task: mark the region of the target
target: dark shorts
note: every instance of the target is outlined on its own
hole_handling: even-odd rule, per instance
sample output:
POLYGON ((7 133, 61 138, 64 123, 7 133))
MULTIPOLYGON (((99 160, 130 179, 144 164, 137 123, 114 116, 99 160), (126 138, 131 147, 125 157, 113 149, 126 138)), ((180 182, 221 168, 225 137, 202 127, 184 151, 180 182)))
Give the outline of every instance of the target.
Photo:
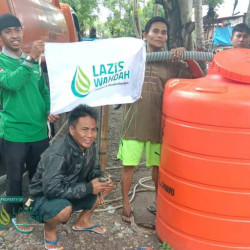
POLYGON ((40 197, 36 198, 34 202, 31 203, 30 212, 32 218, 39 222, 44 223, 45 221, 53 218, 65 208, 68 206, 72 206, 72 210, 74 211, 83 210, 81 209, 87 210, 91 210, 97 198, 97 195, 93 194, 89 194, 84 198, 82 199, 70 200, 58 198, 59 199, 53 199, 49 200, 44 197, 40 197))

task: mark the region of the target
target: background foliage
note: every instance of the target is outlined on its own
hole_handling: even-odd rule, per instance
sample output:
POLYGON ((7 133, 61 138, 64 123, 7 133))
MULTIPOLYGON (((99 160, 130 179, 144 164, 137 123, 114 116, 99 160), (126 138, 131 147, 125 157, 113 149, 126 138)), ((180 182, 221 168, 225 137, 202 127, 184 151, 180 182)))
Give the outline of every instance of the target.
MULTIPOLYGON (((78 17, 81 28, 82 33, 87 32, 90 26, 94 25, 97 27, 97 31, 98 35, 105 38, 112 37, 135 36, 135 33, 133 25, 133 0, 60 0, 60 2, 69 4, 76 12, 78 17), (110 14, 107 17, 107 21, 104 23, 99 20, 100 10, 100 5, 108 9, 110 14)), ((141 26, 144 27, 146 23, 154 14, 154 7, 155 5, 154 0, 139 0, 139 14, 141 22, 141 26)), ((164 17, 164 12, 161 6, 158 14, 164 17)))
MULTIPOLYGON (((134 0, 61 0, 61 2, 69 4, 76 12, 78 16, 81 29, 81 34, 83 35, 88 32, 89 27, 93 25, 97 27, 97 35, 103 38, 128 36, 133 37, 135 36, 135 32, 133 22, 133 6, 134 0), (103 6, 107 9, 109 13, 105 22, 101 21, 100 14, 103 14, 103 6)), ((137 0, 138 4, 138 13, 142 31, 145 26, 146 22, 155 15, 155 11, 156 3, 158 3, 158 15, 169 19, 168 15, 175 10, 173 10, 175 5, 178 13, 178 8, 184 10, 183 5, 189 4, 193 4, 193 0, 137 0), (180 7, 180 2, 182 6, 180 7)), ((170 26, 180 29, 179 34, 183 35, 183 29, 186 28, 186 33, 192 34, 194 24, 184 23, 179 19, 183 18, 183 13, 173 14, 176 19, 170 18, 170 26), (175 23, 178 23, 179 26, 176 27, 175 23), (191 27, 188 30, 187 27, 191 27)), ((223 3, 224 0, 203 0, 203 4, 207 4, 209 8, 207 15, 204 20, 204 23, 212 20, 217 17, 216 12, 216 7, 223 3)), ((175 45, 181 46, 186 45, 185 42, 185 38, 179 41, 184 41, 184 45, 180 44, 183 42, 176 43, 175 45)), ((170 39, 176 40, 171 35, 170 39)), ((177 33, 177 31, 173 33, 177 33)))

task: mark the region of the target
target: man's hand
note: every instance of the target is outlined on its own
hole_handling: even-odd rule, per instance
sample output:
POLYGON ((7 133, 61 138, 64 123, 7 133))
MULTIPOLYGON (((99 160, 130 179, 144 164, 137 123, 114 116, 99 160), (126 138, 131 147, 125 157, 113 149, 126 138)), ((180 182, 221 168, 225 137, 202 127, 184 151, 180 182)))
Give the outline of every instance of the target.
POLYGON ((45 52, 44 51, 45 45, 44 47, 44 42, 40 40, 36 41, 34 41, 31 48, 30 55, 31 57, 37 61, 38 61, 41 54, 45 52))
POLYGON ((58 115, 49 114, 48 119, 49 122, 53 123, 60 119, 60 116, 58 115))
POLYGON ((174 57, 174 61, 176 59, 180 59, 181 56, 184 51, 185 51, 187 50, 183 47, 178 47, 180 48, 171 49, 171 51, 170 51, 172 55, 174 57))
POLYGON ((104 193, 109 192, 114 187, 114 183, 111 181, 103 183, 104 182, 99 182, 98 178, 96 178, 91 181, 91 182, 93 186, 93 194, 97 194, 101 192, 104 193))

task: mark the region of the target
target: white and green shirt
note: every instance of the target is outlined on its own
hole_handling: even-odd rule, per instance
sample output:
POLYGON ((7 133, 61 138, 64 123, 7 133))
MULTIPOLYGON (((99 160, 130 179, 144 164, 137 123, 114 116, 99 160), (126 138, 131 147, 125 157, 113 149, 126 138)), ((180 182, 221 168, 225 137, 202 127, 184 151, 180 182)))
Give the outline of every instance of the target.
POLYGON ((30 63, 25 60, 26 54, 23 52, 20 58, 3 48, 3 51, 0 55, 0 99, 3 109, 0 113, 1 118, 0 129, 0 138, 3 138, 8 141, 17 142, 33 142, 45 139, 47 136, 47 116, 50 106, 49 90, 45 82, 43 74, 39 70, 39 65, 30 63))

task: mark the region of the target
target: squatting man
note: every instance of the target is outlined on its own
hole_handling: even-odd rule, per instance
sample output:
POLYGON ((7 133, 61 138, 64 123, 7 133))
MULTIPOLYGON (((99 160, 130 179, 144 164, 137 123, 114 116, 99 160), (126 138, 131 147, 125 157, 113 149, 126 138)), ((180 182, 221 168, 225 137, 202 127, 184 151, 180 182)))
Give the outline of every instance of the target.
POLYGON ((97 137, 97 115, 94 109, 84 105, 79 105, 71 111, 68 120, 69 130, 66 136, 54 142, 42 155, 36 172, 30 183, 29 189, 31 200, 30 206, 34 209, 31 210, 40 218, 43 218, 44 226, 44 240, 46 249, 64 249, 57 234, 56 229, 58 224, 67 222, 73 211, 82 210, 77 221, 73 225, 72 230, 76 232, 84 232, 88 231, 100 234, 104 234, 106 230, 104 226, 96 225, 91 220, 91 216, 93 212, 100 203, 98 194, 105 198, 112 190, 114 186, 113 181, 108 178, 102 183, 105 173, 101 171, 99 163, 96 159, 96 154, 95 141, 97 137))

